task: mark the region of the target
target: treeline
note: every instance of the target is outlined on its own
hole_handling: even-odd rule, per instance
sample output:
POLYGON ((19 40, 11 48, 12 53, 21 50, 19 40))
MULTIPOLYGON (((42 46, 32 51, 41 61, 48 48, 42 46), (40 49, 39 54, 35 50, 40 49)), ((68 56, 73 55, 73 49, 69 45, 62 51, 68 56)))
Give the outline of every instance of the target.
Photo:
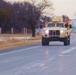
MULTIPOLYGON (((41 20, 41 17, 45 10, 46 9, 50 8, 48 9, 52 10, 53 9, 52 4, 52 3, 47 0, 42 0, 39 4, 39 2, 36 1, 38 0, 30 0, 30 2, 25 2, 27 1, 21 2, 10 3, 3 0, 0 0, 0 33, 11 33, 11 29, 12 29, 12 33, 16 32, 14 33, 19 32, 20 33, 27 28, 27 29, 32 31, 32 36, 35 36, 35 29, 39 24, 40 22, 41 24, 40 18, 41 20)), ((46 16, 47 21, 49 19, 51 18, 47 17, 46 16)), ((45 21, 42 21, 43 24, 45 21)), ((47 10, 45 13, 48 12, 47 10)), ((42 17, 42 18, 46 18, 45 17, 42 17)), ((50 13, 51 15, 51 12, 50 13)))

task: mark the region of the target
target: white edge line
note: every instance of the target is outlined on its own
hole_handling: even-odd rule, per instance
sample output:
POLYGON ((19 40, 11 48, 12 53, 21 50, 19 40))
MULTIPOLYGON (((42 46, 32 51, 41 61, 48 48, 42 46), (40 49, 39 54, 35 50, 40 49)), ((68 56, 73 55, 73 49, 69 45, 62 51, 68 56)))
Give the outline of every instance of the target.
POLYGON ((36 46, 34 47, 33 47, 22 49, 15 51, 10 52, 6 53, 4 53, 0 54, 1 55, 5 55, 15 53, 28 50, 39 47, 41 46, 36 46))
POLYGON ((75 50, 76 48, 75 46, 74 48, 72 48, 62 52, 62 54, 70 53, 71 52, 75 50))

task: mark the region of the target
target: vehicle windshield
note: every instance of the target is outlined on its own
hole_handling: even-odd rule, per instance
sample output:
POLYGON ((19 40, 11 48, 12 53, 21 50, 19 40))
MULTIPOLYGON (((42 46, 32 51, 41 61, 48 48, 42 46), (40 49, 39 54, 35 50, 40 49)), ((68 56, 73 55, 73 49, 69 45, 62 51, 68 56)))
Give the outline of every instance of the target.
POLYGON ((57 23, 57 27, 64 27, 64 24, 62 23, 57 23))
POLYGON ((49 22, 48 27, 55 27, 55 24, 54 23, 50 23, 49 22))

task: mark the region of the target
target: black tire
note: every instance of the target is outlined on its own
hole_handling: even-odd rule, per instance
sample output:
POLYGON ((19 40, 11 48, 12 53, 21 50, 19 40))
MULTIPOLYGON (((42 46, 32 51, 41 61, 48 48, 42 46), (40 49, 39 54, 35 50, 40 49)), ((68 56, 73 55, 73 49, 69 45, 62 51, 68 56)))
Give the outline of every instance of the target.
POLYGON ((70 35, 68 38, 68 45, 70 45, 70 35))
POLYGON ((49 39, 47 38, 42 37, 42 45, 44 45, 42 46, 49 45, 49 39))
POLYGON ((69 42, 68 41, 68 37, 64 39, 64 46, 67 46, 69 42))

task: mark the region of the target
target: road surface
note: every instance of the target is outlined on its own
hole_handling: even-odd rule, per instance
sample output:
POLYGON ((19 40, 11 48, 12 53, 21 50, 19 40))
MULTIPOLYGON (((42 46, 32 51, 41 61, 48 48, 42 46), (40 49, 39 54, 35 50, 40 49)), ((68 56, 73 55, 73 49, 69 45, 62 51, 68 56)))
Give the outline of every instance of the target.
POLYGON ((28 45, 24 46, 26 45, 10 48, 2 50, 0 50, 0 75, 76 75, 76 34, 72 34, 71 39, 71 45, 69 46, 64 46, 62 42, 50 42, 50 45, 48 46, 42 46, 40 41, 40 43, 39 43, 28 45))

